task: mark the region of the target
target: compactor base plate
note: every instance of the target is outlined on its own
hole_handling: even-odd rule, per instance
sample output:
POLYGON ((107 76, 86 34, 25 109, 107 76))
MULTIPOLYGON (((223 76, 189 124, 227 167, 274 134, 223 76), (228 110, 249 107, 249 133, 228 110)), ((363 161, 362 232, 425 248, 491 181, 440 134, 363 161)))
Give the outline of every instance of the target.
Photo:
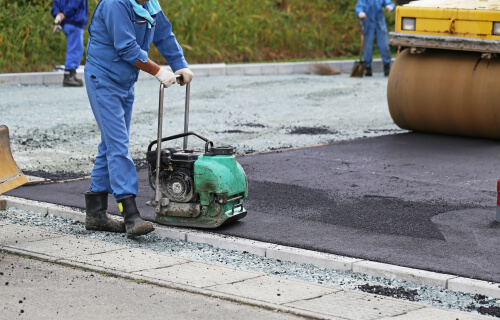
POLYGON ((203 217, 193 218, 173 217, 158 215, 156 215, 155 222, 164 225, 183 227, 192 227, 197 228, 212 229, 220 227, 220 226, 229 224, 244 218, 247 214, 247 210, 241 210, 243 211, 233 213, 235 215, 224 215, 220 217, 216 218, 209 218, 203 217))

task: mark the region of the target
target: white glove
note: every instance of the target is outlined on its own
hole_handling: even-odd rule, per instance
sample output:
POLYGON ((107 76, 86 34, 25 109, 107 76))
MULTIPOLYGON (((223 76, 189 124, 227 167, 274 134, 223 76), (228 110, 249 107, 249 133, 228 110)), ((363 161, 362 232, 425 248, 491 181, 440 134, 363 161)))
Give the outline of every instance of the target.
POLYGON ((393 11, 393 7, 391 5, 387 5, 385 8, 387 12, 389 12, 393 11))
POLYGON ((53 33, 57 34, 61 32, 59 31, 62 31, 61 23, 64 18, 64 14, 62 13, 58 13, 55 18, 53 22, 54 27, 53 28, 53 33))
POLYGON ((60 24, 54 24, 53 31, 54 34, 59 34, 62 30, 62 28, 60 24))
POLYGON ((177 82, 182 86, 186 84, 191 82, 193 80, 194 76, 193 72, 188 68, 184 68, 179 70, 178 70, 174 73, 177 75, 181 75, 182 77, 177 79, 177 82))
POLYGON ((161 67, 160 68, 158 72, 155 76, 163 85, 167 88, 176 82, 175 76, 173 72, 167 70, 161 67))
POLYGON ((360 12, 358 16, 360 19, 366 19, 367 16, 366 15, 364 12, 360 12))

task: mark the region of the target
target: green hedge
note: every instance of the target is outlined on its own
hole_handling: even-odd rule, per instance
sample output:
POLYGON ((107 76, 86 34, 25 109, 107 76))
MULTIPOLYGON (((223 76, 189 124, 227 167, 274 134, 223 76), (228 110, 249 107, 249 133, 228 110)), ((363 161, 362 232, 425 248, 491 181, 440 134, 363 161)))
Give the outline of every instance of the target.
MULTIPOLYGON (((354 14, 355 0, 262 0, 258 1, 238 0, 193 0, 175 1, 159 0, 174 28, 174 32, 183 48, 188 62, 195 63, 278 61, 302 59, 321 59, 356 56, 359 49, 359 36, 358 21, 354 14)), ((51 0, 0 0, 0 72, 49 71, 56 64, 64 64, 65 48, 65 38, 63 34, 57 35, 52 34, 51 0)), ((152 59, 160 63, 166 63, 154 47, 150 55, 152 59)), ((89 0, 90 16, 99 0, 89 0)), ((388 15, 388 25, 393 26, 393 15, 388 15)), ((85 31, 85 43, 88 36, 85 31)))

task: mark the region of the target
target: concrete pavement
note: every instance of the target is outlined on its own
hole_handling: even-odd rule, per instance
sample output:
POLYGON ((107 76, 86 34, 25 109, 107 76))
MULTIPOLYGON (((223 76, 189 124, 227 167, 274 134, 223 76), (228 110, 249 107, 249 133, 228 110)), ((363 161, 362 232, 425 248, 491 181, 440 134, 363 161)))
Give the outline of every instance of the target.
POLYGON ((137 319, 233 319, 237 318, 242 320, 253 319, 301 319, 302 317, 220 299, 155 285, 144 282, 109 276, 97 272, 74 268, 22 256, 0 253, 0 277, 2 288, 0 292, 0 319, 24 318, 31 319, 137 319))
POLYGON ((317 319, 488 319, 489 317, 435 308, 416 303, 289 279, 202 262, 189 260, 171 255, 154 253, 140 249, 39 230, 35 228, 23 227, 1 222, 0 227, 0 248, 3 253, 0 260, 0 276, 5 287, 0 292, 1 301, 5 301, 3 308, 8 316, 22 315, 38 318, 106 318, 160 318, 176 316, 182 319, 223 319, 227 316, 245 319, 253 318, 270 319, 294 319, 288 314, 317 319), (279 314, 249 307, 242 307, 241 304, 287 313, 279 314), (40 260, 28 260, 10 255, 8 253, 36 258, 40 260), (101 308, 95 311, 91 306, 97 302, 101 308), (127 299, 131 295, 140 298, 135 301, 127 299), (61 266, 73 267, 81 270, 66 269, 61 266), (111 275, 118 278, 110 278, 103 275, 111 275), (239 306, 226 301, 238 302, 239 306), (144 287, 137 283, 148 283, 144 287), (218 304, 218 298, 225 301, 218 304))

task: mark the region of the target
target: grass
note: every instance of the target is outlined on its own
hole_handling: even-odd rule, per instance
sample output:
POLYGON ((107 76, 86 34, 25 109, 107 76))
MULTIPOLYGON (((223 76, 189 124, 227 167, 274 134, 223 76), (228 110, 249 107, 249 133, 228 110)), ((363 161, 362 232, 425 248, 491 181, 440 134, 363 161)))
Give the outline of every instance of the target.
MULTIPOLYGON (((355 0, 261 0, 257 6, 254 1, 236 0, 197 0, 174 1, 160 0, 163 9, 172 23, 179 42, 183 48, 189 63, 227 63, 320 60, 343 58, 357 58, 359 50, 359 36, 358 21, 354 13, 355 0)), ((51 0, 0 0, 0 72, 50 71, 55 64, 64 64, 65 48, 65 36, 52 34, 51 0)), ((167 63, 153 45, 149 56, 159 63, 167 63)), ((90 17, 99 0, 89 0, 90 17)), ((393 14, 388 14, 388 24, 393 26, 393 14)), ((86 30, 85 35, 85 45, 89 34, 86 30)))

